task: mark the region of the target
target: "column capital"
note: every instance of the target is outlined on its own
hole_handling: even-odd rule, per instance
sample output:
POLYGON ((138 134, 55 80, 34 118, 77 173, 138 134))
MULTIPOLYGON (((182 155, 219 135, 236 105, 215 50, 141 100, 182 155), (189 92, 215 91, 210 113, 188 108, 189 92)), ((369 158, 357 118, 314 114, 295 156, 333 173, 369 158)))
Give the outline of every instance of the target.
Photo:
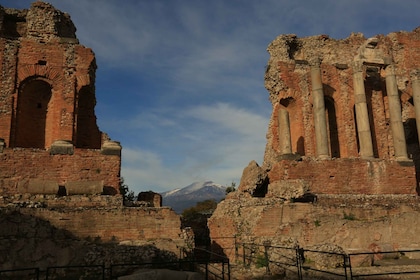
POLYGON ((411 80, 420 80, 420 69, 415 69, 410 72, 410 76, 411 80))
POLYGON ((359 72, 363 72, 363 61, 361 60, 354 60, 352 63, 353 74, 354 73, 359 72))
POLYGON ((385 75, 387 76, 391 76, 391 75, 395 76, 396 75, 395 72, 395 65, 393 64, 389 64, 391 65, 387 65, 385 68, 385 75))
POLYGON ((310 67, 319 68, 321 63, 321 59, 317 56, 313 56, 315 57, 310 57, 312 58, 308 59, 308 64, 309 62, 310 67))

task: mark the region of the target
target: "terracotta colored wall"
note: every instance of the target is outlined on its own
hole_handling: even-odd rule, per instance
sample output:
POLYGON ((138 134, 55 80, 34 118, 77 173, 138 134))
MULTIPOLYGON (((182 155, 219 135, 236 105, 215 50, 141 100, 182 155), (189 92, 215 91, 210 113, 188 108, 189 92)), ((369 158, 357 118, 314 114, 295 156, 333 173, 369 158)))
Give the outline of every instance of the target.
POLYGON ((378 160, 367 161, 361 159, 356 158, 352 159, 340 159, 317 161, 312 160, 294 161, 289 161, 283 160, 274 165, 269 174, 270 182, 281 180, 294 179, 302 179, 310 183, 310 192, 317 194, 416 194, 416 175, 413 163, 399 163, 394 161, 378 160))
POLYGON ((43 2, 34 2, 28 10, 5 10, 0 5, 0 137, 6 148, 0 155, 0 194, 13 194, 19 192, 19 186, 24 185, 32 179, 55 181, 60 185, 64 185, 67 181, 103 181, 105 187, 111 187, 110 193, 118 193, 121 160, 119 152, 114 152, 110 155, 103 155, 100 149, 104 147, 105 136, 98 128, 94 110, 96 102, 95 93, 95 79, 96 63, 93 51, 79 44, 75 34, 76 30, 68 15, 43 2), (76 149, 73 155, 49 155, 55 141, 65 140, 76 149))
POLYGON ((50 155, 49 151, 33 149, 16 149, 7 148, 0 155, 0 184, 2 188, 0 192, 2 195, 18 193, 20 184, 27 184, 29 179, 50 180, 55 181, 60 185, 64 185, 68 181, 104 181, 104 187, 110 187, 116 191, 113 192, 118 194, 121 159, 119 155, 103 155, 100 150, 75 149, 74 155, 50 155))
MULTIPOLYGON (((367 39, 360 34, 354 34, 348 38, 337 40, 324 36, 315 36, 299 38, 294 35, 282 35, 277 38, 269 45, 268 50, 270 54, 265 79, 265 85, 269 93, 273 108, 272 114, 267 135, 267 147, 264 160, 264 164, 268 166, 275 162, 279 149, 279 136, 277 114, 280 104, 286 100, 293 100, 294 106, 287 107, 291 125, 292 150, 303 156, 316 157, 312 89, 310 71, 311 60, 321 58, 321 72, 324 96, 331 101, 335 110, 335 120, 337 127, 335 135, 336 151, 331 151, 332 157, 341 158, 359 157, 354 107, 353 72, 352 63, 359 49, 367 39)), ((385 56, 390 56, 396 68, 396 77, 402 105, 402 119, 405 123, 414 117, 414 109, 411 98, 412 92, 410 72, 415 69, 420 68, 419 58, 420 42, 420 28, 410 32, 398 32, 385 35, 378 35, 378 51, 382 51, 385 56)), ((368 76, 365 72, 365 89, 373 141, 375 158, 388 159, 394 160, 394 150, 390 126, 387 91, 385 84, 385 74, 383 68, 378 71, 377 77, 368 76)))
POLYGON ((171 239, 178 242, 180 239, 181 223, 180 218, 174 211, 169 208, 155 208, 121 207, 119 208, 102 208, 96 209, 88 208, 78 209, 66 208, 65 211, 57 211, 49 209, 22 209, 20 213, 33 215, 39 218, 44 219, 50 222, 52 226, 69 231, 76 236, 82 238, 90 237, 94 238, 98 236, 105 242, 115 239, 118 241, 131 240, 149 241, 159 239, 171 239))

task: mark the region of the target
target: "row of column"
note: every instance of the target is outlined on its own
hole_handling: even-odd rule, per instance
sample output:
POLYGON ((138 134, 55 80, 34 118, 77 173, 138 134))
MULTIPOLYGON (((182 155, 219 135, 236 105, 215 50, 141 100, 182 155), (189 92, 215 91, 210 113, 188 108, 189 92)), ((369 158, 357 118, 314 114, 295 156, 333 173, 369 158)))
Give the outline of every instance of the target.
MULTIPOLYGON (((360 157, 368 159, 374 157, 372 137, 371 132, 364 84, 363 69, 363 61, 354 61, 353 66, 353 77, 355 101, 355 109, 356 119, 359 141, 360 157)), ((313 103, 314 123, 316 143, 316 155, 320 158, 329 158, 329 152, 327 122, 326 117, 323 88, 322 84, 320 63, 319 58, 310 62, 311 70, 310 69, 313 98, 313 103)), ((391 131, 393 139, 395 158, 401 161, 408 160, 407 149, 401 111, 401 107, 394 65, 389 65, 385 67, 386 79, 386 87, 388 98, 390 119, 391 123, 391 131)), ((280 108, 278 112, 278 123, 281 130, 279 142, 281 154, 288 154, 292 153, 289 117, 288 112, 285 108, 280 108)), ((413 99, 415 110, 417 129, 420 138, 420 70, 416 70, 411 73, 413 92, 413 99)))
MULTIPOLYGON (((354 61, 353 66, 353 77, 355 100, 355 110, 357 127, 359 139, 359 153, 362 158, 373 158, 374 156, 368 111, 365 92, 363 72, 363 61, 354 61)), ((394 65, 387 65, 385 68, 386 92, 387 91, 389 110, 391 131, 393 139, 395 159, 401 161, 408 160, 407 148, 406 143, 403 123, 402 120, 401 107, 396 78, 394 65)))

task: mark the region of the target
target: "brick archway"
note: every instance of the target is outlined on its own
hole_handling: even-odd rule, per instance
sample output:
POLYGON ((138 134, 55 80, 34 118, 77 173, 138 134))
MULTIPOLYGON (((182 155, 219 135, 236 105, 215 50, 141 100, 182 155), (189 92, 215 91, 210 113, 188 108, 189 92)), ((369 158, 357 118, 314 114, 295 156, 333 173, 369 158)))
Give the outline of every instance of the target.
POLYGON ((40 148, 42 149, 46 147, 46 141, 48 137, 47 132, 51 130, 52 123, 52 119, 49 115, 52 113, 49 109, 52 96, 51 85, 43 79, 35 78, 23 82, 19 90, 17 101, 14 143, 11 144, 15 147, 30 148, 40 148))

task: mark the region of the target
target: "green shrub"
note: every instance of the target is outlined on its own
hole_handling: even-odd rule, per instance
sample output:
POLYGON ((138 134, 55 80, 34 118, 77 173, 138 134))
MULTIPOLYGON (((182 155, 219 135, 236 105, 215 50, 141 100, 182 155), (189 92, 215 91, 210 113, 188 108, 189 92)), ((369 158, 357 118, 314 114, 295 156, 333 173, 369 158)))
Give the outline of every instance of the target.
POLYGON ((267 267, 269 263, 269 262, 265 255, 259 255, 256 257, 256 261, 255 264, 257 268, 267 267))
POLYGON ((342 217, 346 220, 356 220, 356 218, 354 214, 352 213, 347 214, 346 212, 343 212, 343 216, 345 217, 342 217))

